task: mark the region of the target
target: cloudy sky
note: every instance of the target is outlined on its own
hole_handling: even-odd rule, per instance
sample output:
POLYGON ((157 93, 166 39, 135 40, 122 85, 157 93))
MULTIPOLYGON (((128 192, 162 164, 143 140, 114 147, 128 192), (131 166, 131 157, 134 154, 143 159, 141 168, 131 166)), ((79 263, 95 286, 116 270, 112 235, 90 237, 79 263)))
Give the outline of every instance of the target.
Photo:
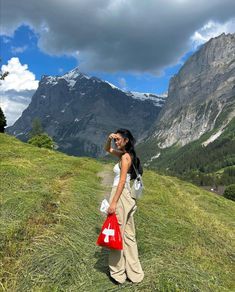
POLYGON ((2 60, 1 65, 2 70, 11 72, 0 85, 0 101, 9 125, 13 124, 15 120, 19 117, 24 109, 28 105, 42 75, 62 75, 75 67, 79 66, 81 72, 106 80, 125 90, 162 94, 167 92, 169 80, 179 69, 187 58, 201 45, 210 39, 223 33, 235 33, 235 0, 196 0, 63 0, 1 0, 0 15, 1 33, 0 37, 1 47, 0 56, 2 60))

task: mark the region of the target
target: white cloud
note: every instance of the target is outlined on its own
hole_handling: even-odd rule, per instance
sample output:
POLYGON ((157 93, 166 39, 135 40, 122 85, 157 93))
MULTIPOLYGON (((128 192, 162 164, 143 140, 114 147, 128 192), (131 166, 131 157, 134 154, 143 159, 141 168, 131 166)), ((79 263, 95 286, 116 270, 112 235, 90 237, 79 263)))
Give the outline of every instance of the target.
MULTIPOLYGON (((30 101, 30 99, 26 104, 19 102, 11 100, 7 93, 3 95, 2 94, 0 91, 0 105, 6 117, 7 122, 7 126, 9 126, 13 125, 16 120, 20 117, 23 111, 28 105, 30 101)), ((20 99, 18 100, 21 100, 25 97, 19 95, 16 97, 20 99)))
POLYGON ((23 90, 36 90, 38 86, 38 81, 34 79, 36 78, 34 74, 28 70, 28 66, 27 64, 23 65, 20 63, 19 58, 15 57, 14 57, 9 60, 7 65, 2 65, 1 71, 5 72, 9 72, 8 76, 1 83, 1 91, 14 90, 19 92, 23 90))
POLYGON ((3 65, 1 69, 4 72, 9 72, 9 75, 4 79, 6 80, 1 81, 0 88, 0 105, 3 110, 7 120, 7 126, 12 125, 21 115, 23 110, 27 107, 31 100, 31 98, 38 86, 38 82, 35 78, 34 74, 28 70, 27 64, 23 65, 20 62, 18 58, 11 58, 7 65, 3 65))
POLYGON ((235 18, 233 18, 227 22, 221 23, 213 21, 210 21, 201 28, 195 32, 191 38, 193 49, 196 49, 199 45, 203 44, 209 40, 210 39, 219 35, 223 33, 231 33, 235 32, 235 18))

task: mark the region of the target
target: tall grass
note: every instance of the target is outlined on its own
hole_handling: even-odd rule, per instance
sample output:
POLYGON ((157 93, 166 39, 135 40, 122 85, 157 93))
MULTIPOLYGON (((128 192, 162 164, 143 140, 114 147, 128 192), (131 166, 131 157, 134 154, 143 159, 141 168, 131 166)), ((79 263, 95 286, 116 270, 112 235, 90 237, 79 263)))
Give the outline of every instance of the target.
POLYGON ((145 273, 145 280, 137 286, 127 282, 120 287, 110 282, 107 276, 107 261, 108 251, 95 245, 100 228, 104 219, 98 210, 100 201, 106 191, 97 173, 105 169, 110 171, 112 166, 87 158, 70 157, 57 152, 25 144, 10 136, 0 134, 0 158, 1 196, 0 231, 1 287, 3 291, 198 291, 233 291, 234 287, 233 275, 234 243, 234 202, 200 189, 190 184, 171 177, 161 176, 151 171, 145 171, 144 180, 146 189, 143 199, 138 202, 138 210, 135 216, 140 259, 145 273))

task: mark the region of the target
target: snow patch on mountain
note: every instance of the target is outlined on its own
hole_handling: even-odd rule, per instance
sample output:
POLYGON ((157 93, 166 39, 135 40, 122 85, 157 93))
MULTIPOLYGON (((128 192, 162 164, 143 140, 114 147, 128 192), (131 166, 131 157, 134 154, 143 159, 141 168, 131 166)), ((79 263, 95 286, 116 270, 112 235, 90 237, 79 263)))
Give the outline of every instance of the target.
POLYGON ((153 101, 155 106, 162 107, 164 105, 166 97, 167 97, 166 95, 162 95, 161 97, 151 93, 147 93, 133 92, 127 92, 127 95, 131 96, 133 99, 137 99, 142 101, 151 100, 153 101))
POLYGON ((76 83, 78 79, 84 79, 82 78, 89 79, 91 78, 81 73, 78 68, 76 68, 72 70, 60 77, 57 78, 59 79, 63 79, 67 82, 70 89, 72 89, 76 83))
POLYGON ((46 84, 51 84, 49 85, 56 86, 54 85, 58 84, 57 78, 52 76, 47 76, 47 80, 46 84))
POLYGON ((61 77, 59 78, 62 78, 66 80, 82 78, 90 79, 91 78, 87 76, 80 72, 78 68, 76 68, 68 72, 61 77))
POLYGON ((114 89, 122 91, 122 90, 111 83, 105 80, 104 82, 108 84, 114 89))

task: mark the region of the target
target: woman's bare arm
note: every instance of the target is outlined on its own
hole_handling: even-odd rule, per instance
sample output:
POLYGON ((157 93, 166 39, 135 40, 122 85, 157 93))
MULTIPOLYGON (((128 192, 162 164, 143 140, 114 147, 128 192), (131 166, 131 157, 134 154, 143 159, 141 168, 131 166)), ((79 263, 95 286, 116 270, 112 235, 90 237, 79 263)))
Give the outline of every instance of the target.
POLYGON ((116 134, 112 133, 111 133, 108 138, 104 147, 105 151, 109 152, 111 154, 120 158, 121 158, 121 157, 123 153, 122 151, 114 149, 111 147, 111 143, 112 139, 114 139, 116 134))

